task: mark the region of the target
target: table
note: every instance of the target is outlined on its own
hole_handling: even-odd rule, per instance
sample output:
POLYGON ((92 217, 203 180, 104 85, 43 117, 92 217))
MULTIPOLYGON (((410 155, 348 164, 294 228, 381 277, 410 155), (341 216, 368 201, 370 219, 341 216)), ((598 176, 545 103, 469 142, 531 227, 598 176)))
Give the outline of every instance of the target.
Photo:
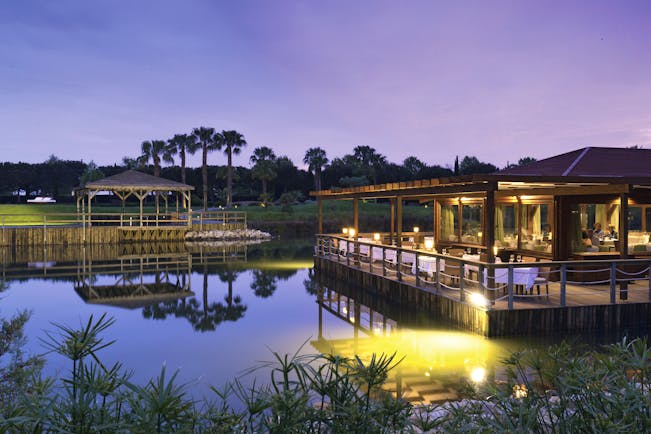
MULTIPOLYGON (((513 269, 513 285, 518 285, 522 286, 528 290, 531 290, 539 273, 538 267, 521 267, 513 269)), ((508 269, 504 268, 495 269, 495 283, 504 284, 508 284, 508 269)), ((484 282, 487 286, 487 276, 484 276, 484 282)))

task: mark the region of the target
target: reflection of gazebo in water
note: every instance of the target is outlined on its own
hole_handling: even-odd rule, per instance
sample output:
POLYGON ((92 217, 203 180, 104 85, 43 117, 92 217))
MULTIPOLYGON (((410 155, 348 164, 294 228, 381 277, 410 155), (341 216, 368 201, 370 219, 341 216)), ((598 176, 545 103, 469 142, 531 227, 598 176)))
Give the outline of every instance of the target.
POLYGON ((195 295, 190 289, 190 277, 192 265, 191 255, 185 254, 163 256, 122 256, 119 261, 93 263, 85 260, 78 265, 75 290, 86 303, 93 304, 100 304, 133 309, 167 301, 180 299, 195 295), (107 283, 97 283, 103 280, 107 283))
POLYGON ((161 229, 172 230, 179 227, 184 228, 191 225, 191 192, 195 188, 189 185, 139 172, 134 170, 129 170, 112 176, 88 183, 75 191, 78 213, 81 212, 84 227, 93 225, 93 222, 97 223, 97 215, 93 221, 92 206, 92 200, 101 192, 110 192, 121 200, 123 210, 127 199, 132 196, 139 200, 139 213, 126 219, 120 217, 119 224, 123 230, 131 232, 123 234, 127 239, 135 238, 133 240, 165 239, 160 233, 161 229), (155 215, 149 216, 143 213, 143 203, 146 197, 155 194, 155 215), (175 213, 169 215, 169 204, 170 194, 175 197, 175 213), (188 212, 185 220, 180 219, 180 207, 188 212), (164 203, 164 214, 160 209, 160 197, 164 203), (142 236, 146 232, 152 232, 152 237, 142 236), (151 225, 155 227, 155 231, 150 230, 151 225))

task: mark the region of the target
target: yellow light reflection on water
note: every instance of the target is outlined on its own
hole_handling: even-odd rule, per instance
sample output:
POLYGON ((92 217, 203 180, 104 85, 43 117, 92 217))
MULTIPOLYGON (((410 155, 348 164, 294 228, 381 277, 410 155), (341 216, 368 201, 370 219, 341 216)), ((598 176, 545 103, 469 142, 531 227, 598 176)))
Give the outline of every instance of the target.
POLYGON ((357 339, 339 339, 328 341, 330 352, 347 357, 359 356, 364 361, 370 360, 372 354, 396 354, 395 361, 402 360, 398 366, 391 371, 387 385, 393 392, 398 388, 402 394, 412 402, 432 402, 455 399, 454 395, 466 383, 483 383, 498 364, 498 360, 503 351, 501 347, 485 338, 468 333, 454 331, 393 329, 389 334, 390 329, 384 331, 379 327, 373 327, 367 334, 359 333, 357 339))

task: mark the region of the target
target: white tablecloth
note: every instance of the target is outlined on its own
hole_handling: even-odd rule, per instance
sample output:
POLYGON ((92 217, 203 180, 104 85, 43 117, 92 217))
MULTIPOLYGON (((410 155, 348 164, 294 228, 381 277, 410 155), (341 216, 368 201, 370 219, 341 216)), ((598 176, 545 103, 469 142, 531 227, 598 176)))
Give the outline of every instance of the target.
MULTIPOLYGON (((513 285, 524 285, 528 290, 532 288, 539 272, 538 267, 525 267, 521 268, 513 268, 513 285)), ((508 284, 508 269, 495 269, 495 282, 498 284, 508 284)), ((486 285, 486 275, 484 279, 486 285)))

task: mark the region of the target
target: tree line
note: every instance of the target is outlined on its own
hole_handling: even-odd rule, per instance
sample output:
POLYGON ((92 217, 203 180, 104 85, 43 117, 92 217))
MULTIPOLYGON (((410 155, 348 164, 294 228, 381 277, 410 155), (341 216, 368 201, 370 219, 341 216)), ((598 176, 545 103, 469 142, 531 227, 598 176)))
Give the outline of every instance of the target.
MULTIPOLYGON (((4 202, 21 202, 34 195, 51 195, 60 201, 73 200, 71 192, 77 186, 130 169, 134 169, 194 186, 197 202, 201 202, 205 208, 217 205, 232 206, 235 201, 252 201, 265 203, 302 200, 308 197, 309 191, 338 187, 348 187, 470 174, 491 173, 499 170, 494 164, 479 161, 475 156, 457 157, 451 165, 430 165, 411 155, 400 163, 393 163, 371 146, 363 145, 354 147, 351 153, 338 157, 329 157, 325 149, 318 147, 307 148, 302 161, 307 170, 297 167, 288 156, 278 155, 270 146, 259 146, 253 149, 248 167, 233 166, 232 157, 240 153, 248 144, 243 134, 233 130, 217 131, 213 128, 201 126, 188 133, 176 134, 171 139, 143 141, 136 157, 123 157, 121 162, 100 167, 93 162, 64 160, 52 155, 43 163, 0 163, 0 199, 4 202), (199 152, 202 157, 201 168, 186 167, 187 156, 199 152), (225 164, 209 164, 209 155, 220 150, 226 158, 225 164)), ((526 164, 536 160, 525 156, 517 164, 526 164)))

